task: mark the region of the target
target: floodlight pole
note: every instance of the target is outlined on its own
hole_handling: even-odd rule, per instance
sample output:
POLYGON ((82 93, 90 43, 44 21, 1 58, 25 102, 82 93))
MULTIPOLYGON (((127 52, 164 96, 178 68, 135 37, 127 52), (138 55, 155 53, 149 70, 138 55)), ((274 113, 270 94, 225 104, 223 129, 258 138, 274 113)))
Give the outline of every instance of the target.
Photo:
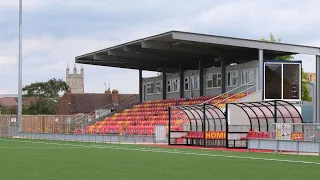
POLYGON ((316 58, 316 85, 315 92, 316 90, 315 105, 314 110, 316 111, 315 115, 316 115, 315 119, 318 124, 320 122, 319 117, 320 119, 320 93, 319 95, 320 91, 320 55, 317 55, 316 58))
POLYGON ((19 132, 21 132, 22 118, 22 0, 19 0, 19 60, 18 77, 18 118, 19 132))

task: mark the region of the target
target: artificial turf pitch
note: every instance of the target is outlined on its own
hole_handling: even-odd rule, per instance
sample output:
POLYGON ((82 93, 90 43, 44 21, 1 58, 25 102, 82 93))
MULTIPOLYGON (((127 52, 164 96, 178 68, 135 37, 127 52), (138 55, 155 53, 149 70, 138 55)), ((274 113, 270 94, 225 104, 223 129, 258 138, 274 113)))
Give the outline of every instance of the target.
POLYGON ((156 180, 160 179, 167 180, 207 180, 211 179, 228 180, 256 179, 263 180, 269 180, 273 179, 280 180, 302 180, 319 179, 320 175, 320 157, 311 156, 284 155, 257 153, 241 153, 200 149, 185 149, 163 148, 152 146, 108 144, 76 142, 53 141, 18 139, 0 139, 0 180, 105 180, 156 180))

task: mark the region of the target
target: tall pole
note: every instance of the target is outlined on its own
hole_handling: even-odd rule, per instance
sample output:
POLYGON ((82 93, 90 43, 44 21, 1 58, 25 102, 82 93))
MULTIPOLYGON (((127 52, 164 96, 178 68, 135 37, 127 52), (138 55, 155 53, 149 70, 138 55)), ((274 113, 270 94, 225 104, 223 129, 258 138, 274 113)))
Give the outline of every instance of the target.
POLYGON ((21 132, 22 120, 22 0, 19 0, 19 60, 18 77, 18 118, 19 132, 21 132))
POLYGON ((315 83, 311 83, 312 85, 313 91, 313 95, 312 99, 313 103, 313 123, 317 123, 317 117, 316 119, 317 115, 317 108, 316 110, 317 102, 316 104, 317 99, 316 101, 317 96, 316 85, 315 83))
POLYGON ((316 86, 315 90, 316 92, 315 103, 316 101, 315 108, 316 114, 314 115, 316 115, 315 119, 318 124, 320 122, 319 117, 320 119, 320 93, 319 95, 320 89, 320 55, 317 55, 316 58, 316 86))

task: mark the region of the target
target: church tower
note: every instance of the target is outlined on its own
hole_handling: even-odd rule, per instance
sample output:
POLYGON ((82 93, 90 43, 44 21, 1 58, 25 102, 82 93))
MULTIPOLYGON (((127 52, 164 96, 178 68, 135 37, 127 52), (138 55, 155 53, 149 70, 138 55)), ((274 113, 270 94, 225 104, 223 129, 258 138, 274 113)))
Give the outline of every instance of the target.
POLYGON ((66 82, 69 87, 70 87, 71 93, 84 93, 84 70, 82 65, 81 68, 79 75, 77 72, 77 68, 75 63, 74 65, 73 72, 74 73, 70 74, 69 67, 67 64, 66 75, 66 82))

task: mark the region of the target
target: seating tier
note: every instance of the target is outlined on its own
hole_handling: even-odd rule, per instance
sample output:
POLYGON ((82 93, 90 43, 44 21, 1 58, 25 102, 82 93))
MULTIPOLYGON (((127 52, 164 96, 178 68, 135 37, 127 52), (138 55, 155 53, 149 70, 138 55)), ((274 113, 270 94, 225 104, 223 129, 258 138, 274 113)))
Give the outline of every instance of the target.
MULTIPOLYGON (((225 103, 234 101, 247 95, 246 93, 234 95, 233 97, 226 100, 226 98, 232 96, 231 94, 227 95, 222 95, 215 98, 211 96, 200 97, 188 99, 171 99, 150 101, 146 101, 141 104, 133 106, 131 109, 127 109, 120 113, 117 113, 110 117, 105 118, 103 121, 97 122, 93 125, 86 127, 85 133, 91 134, 100 133, 102 134, 107 133, 113 133, 140 134, 148 134, 153 133, 155 125, 168 125, 168 107, 178 105, 192 105, 204 103, 217 105, 220 108, 224 107, 225 103)), ((189 122, 188 117, 179 110, 177 109, 172 109, 171 114, 171 122, 174 129, 183 129, 183 124, 189 122)))

